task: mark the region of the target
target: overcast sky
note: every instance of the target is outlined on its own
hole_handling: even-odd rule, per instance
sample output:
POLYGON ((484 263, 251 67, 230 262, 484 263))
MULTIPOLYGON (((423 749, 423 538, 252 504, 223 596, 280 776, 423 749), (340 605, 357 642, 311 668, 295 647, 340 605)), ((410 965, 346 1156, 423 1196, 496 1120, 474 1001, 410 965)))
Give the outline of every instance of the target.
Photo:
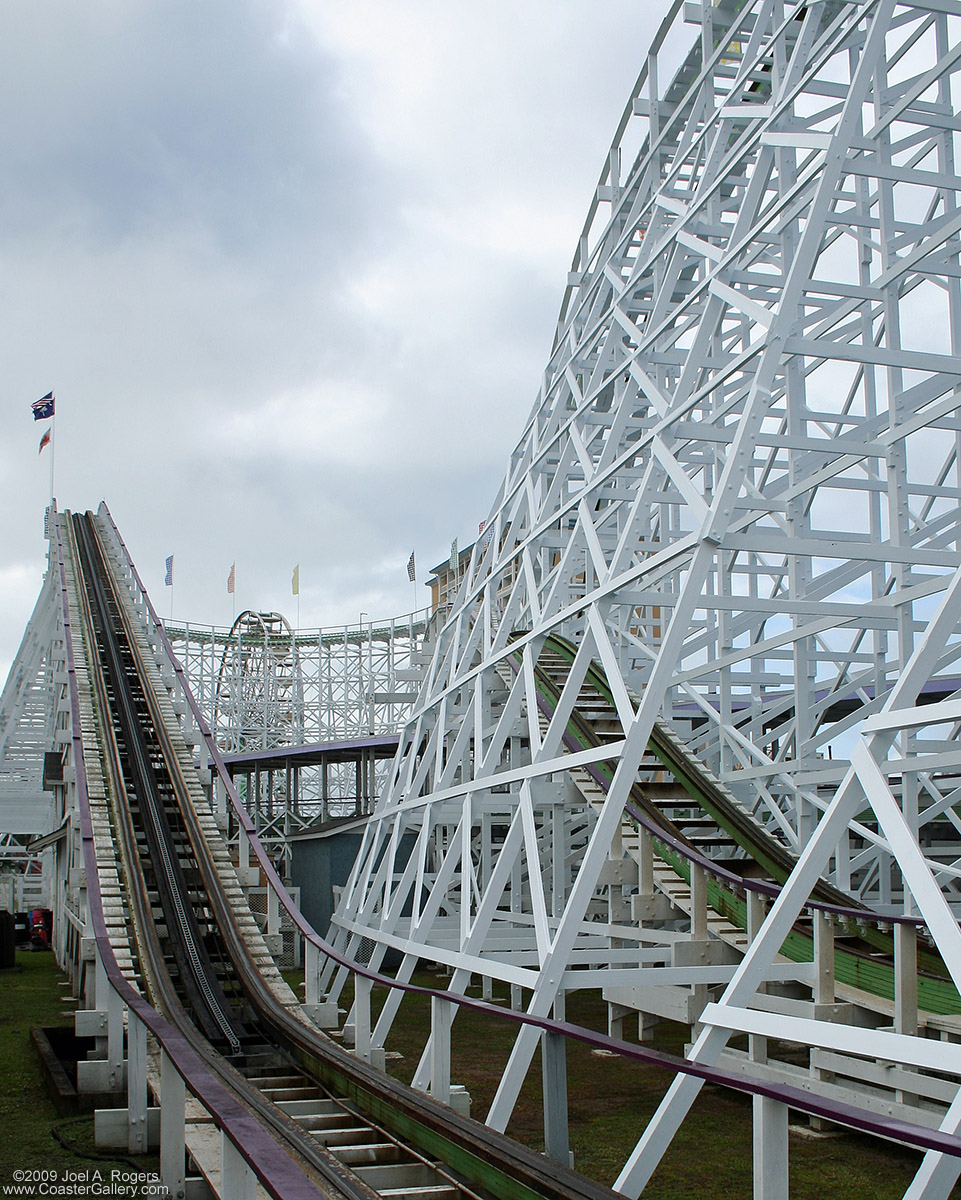
POLYGON ((175 554, 174 618, 228 625, 234 613, 226 576, 236 561, 236 607, 296 612, 290 573, 300 563, 302 628, 400 614, 415 606, 405 564, 417 552, 417 605, 427 602, 427 569, 476 537, 538 388, 574 246, 616 124, 667 0, 204 0, 88 0, 83 5, 40 0, 0 7, 0 288, 2 292, 0 415, 0 680, 4 679, 41 586, 51 462, 29 404, 52 388, 57 392, 55 491, 60 508, 87 509, 106 499, 161 615, 168 616, 172 594, 163 585, 164 558, 175 554))

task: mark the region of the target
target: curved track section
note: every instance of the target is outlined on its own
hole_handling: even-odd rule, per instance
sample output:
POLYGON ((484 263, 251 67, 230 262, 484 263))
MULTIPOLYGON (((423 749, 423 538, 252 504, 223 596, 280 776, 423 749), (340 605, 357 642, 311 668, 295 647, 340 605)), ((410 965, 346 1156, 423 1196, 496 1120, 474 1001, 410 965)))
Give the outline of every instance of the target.
POLYGON ((177 744, 178 725, 167 719, 137 625, 112 577, 108 553, 91 516, 73 516, 71 525, 90 667, 95 687, 113 828, 127 897, 134 978, 221 1083, 275 1137, 314 1180, 319 1194, 367 1200, 378 1194, 431 1196, 443 1200, 510 1194, 600 1200, 611 1193, 414 1092, 348 1054, 310 1025, 266 958, 216 830, 198 808, 188 773, 193 768, 177 744))
MULTIPOLYGON (((919 1018, 908 992, 911 922, 921 917, 956 989, 961 979, 958 788, 961 459, 958 454, 961 306, 959 183, 955 165, 961 35, 953 5, 874 0, 823 3, 725 0, 674 5, 647 56, 608 153, 573 262, 545 378, 454 603, 335 921, 344 952, 401 950, 403 976, 421 956, 449 964, 456 993, 474 976, 508 980, 531 1017, 547 1018, 584 979, 655 1013, 660 1002, 646 983, 646 924, 671 922, 625 845, 624 815, 662 725, 734 800, 746 823, 720 832, 706 792, 686 817, 688 838, 715 837, 710 858, 765 856, 751 829, 767 831, 796 864, 768 918, 757 910, 724 994, 721 951, 705 950, 705 984, 685 1016, 705 1023, 691 1059, 717 1064, 733 1032, 770 1035, 762 995, 785 984, 781 947, 819 882, 891 919, 902 956, 889 1017, 910 1070, 919 1018), (596 663, 607 682, 601 736, 571 746, 571 723, 596 663), (557 635, 576 647, 545 711, 542 654, 557 635), (604 774, 587 795, 577 777, 604 774)), ((627 1193, 639 1191, 699 1089, 691 1078, 678 1083, 617 1183, 627 1193)), ((773 1035, 817 1051, 829 985, 797 969, 811 1008, 779 1011, 773 1035)), ((539 1040, 522 1030, 487 1121, 504 1129, 539 1040)), ((688 899, 691 943, 711 943, 696 872, 688 899)), ((857 1053, 853 1024, 828 1039, 857 1053)), ((384 1039, 395 1009, 388 1008, 374 1037, 384 1039)))

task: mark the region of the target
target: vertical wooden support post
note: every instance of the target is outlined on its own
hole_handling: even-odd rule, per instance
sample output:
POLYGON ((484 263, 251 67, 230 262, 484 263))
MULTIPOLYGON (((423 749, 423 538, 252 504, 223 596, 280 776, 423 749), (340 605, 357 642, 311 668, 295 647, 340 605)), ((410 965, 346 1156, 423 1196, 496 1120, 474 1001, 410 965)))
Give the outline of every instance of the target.
POLYGON ((551 903, 551 913, 556 919, 563 915, 566 899, 566 847, 564 813, 564 806, 556 802, 551 808, 552 852, 551 874, 552 880, 551 903))
POLYGON ((96 953, 96 985, 97 1009, 107 1012, 107 1033, 108 1091, 122 1091, 124 1084, 124 1024, 123 1020, 124 1006, 122 999, 109 982, 98 949, 96 953))
POLYGON ((652 836, 648 830, 642 828, 640 832, 639 847, 640 854, 639 875, 639 894, 643 896, 650 896, 654 895, 653 844, 652 836))
POLYGON ((293 828, 292 817, 292 810, 293 798, 291 776, 291 766, 288 759, 285 768, 283 822, 283 845, 280 858, 281 869, 279 873, 283 879, 289 880, 291 872, 290 864, 291 860, 290 837, 293 828))
MULTIPOLYGON (((833 1004, 835 1000, 835 976, 834 921, 830 914, 813 910, 814 962, 815 971, 813 991, 815 1006, 833 1004)), ((833 1080, 833 1073, 817 1066, 811 1066, 812 1078, 829 1082, 833 1080)), ((830 1124, 813 1115, 810 1119, 810 1127, 815 1130, 825 1130, 830 1124)))
POLYGON ((753 1099, 754 1120, 753 1129, 753 1158, 754 1200, 788 1200, 789 1171, 788 1166, 788 1106, 778 1101, 755 1095, 753 1099))
MULTIPOLYGON (((641 826, 638 831, 638 896, 649 899, 654 897, 654 855, 652 834, 641 826)), ((638 1009, 637 1016, 639 1041, 649 1037, 657 1019, 638 1009)), ((609 1006, 609 1031, 612 1036, 621 1037, 623 1033, 623 1014, 616 1011, 620 1006, 609 1006)), ((638 926, 643 927, 646 921, 650 924, 650 909, 646 912, 641 905, 637 911, 638 926)))
POLYGON ((450 1058, 451 1050, 451 1003, 437 996, 431 996, 431 1007, 430 1091, 433 1098, 444 1104, 450 1104, 451 1092, 450 1058))
POLYGON ((844 891, 851 891, 851 870, 850 837, 849 831, 845 830, 840 839, 835 855, 837 885, 844 891))
POLYGON ((329 817, 329 782, 328 761, 325 753, 321 763, 321 821, 327 821, 329 817))
POLYGON ((355 1054, 364 1061, 371 1062, 371 1010, 370 1005, 372 984, 370 980, 358 974, 355 979, 354 1020, 355 1054))
POLYGON ((222 1132, 222 1184, 221 1195, 236 1200, 256 1200, 257 1190, 257 1180, 252 1170, 226 1134, 222 1132))
MULTIPOLYGON (((511 869, 511 913, 523 912, 521 870, 519 861, 515 861, 511 869)), ((512 1010, 521 1011, 523 1007, 523 994, 520 985, 511 983, 510 988, 510 1002, 512 1010)))
MULTIPOLYGON (((568 1104, 568 1087, 566 1057, 566 1038, 561 1034, 545 1030, 541 1036, 542 1074, 544 1114, 545 1153, 550 1158, 567 1166, 572 1165, 569 1142, 568 1104)), ((564 1020, 565 999, 562 993, 555 1002, 553 1011, 555 1019, 564 1020)))
POLYGON ((612 1002, 608 1002, 607 1007, 608 1029, 608 1036, 620 1040, 624 1038, 624 1018, 631 1010, 622 1005, 612 1002))
MULTIPOLYGON (((101 986, 98 980, 102 970, 100 964, 99 955, 95 950, 93 964, 81 958, 80 968, 83 973, 83 987, 84 1007, 89 1010, 94 1010, 98 1008, 98 991, 101 986)), ((88 915, 85 924, 85 930, 81 942, 81 953, 83 953, 83 942, 88 938, 92 940, 93 936, 88 915)), ((105 984, 106 976, 104 972, 103 978, 105 984)), ((105 997, 105 992, 100 994, 105 997)))
POLYGON ((481 838, 480 859, 481 878, 479 882, 481 890, 485 890, 490 880, 493 868, 492 826, 493 827, 492 812, 482 810, 480 817, 481 838))
MULTIPOLYGON (((894 1032, 913 1036, 918 1034, 917 927, 912 924, 899 924, 894 925, 895 969, 895 1001, 894 1032)), ((912 1105, 918 1104, 918 1095, 898 1088, 895 1096, 900 1103, 912 1105)))
POLYGON ((222 814, 227 812, 228 804, 228 797, 227 788, 225 784, 217 773, 213 779, 213 783, 215 803, 214 806, 216 812, 222 814))
MULTIPOLYGON (((707 873, 703 868, 692 862, 690 868, 691 910, 691 923, 690 936, 693 942, 707 942, 707 873)), ((706 984, 694 984, 691 988, 695 1021, 709 1000, 709 991, 706 984)))
POLYGON ((148 1096, 147 1069, 146 1026, 132 1010, 128 1010, 127 1045, 127 1093, 128 1149, 133 1154, 145 1154, 148 1148, 147 1119, 147 1100, 148 1096))
POLYGON ((917 930, 914 925, 898 923, 894 927, 895 967, 895 1032, 915 1036, 918 1030, 917 951, 917 930))
MULTIPOLYGON (((493 847, 492 842, 493 814, 488 811, 482 811, 480 819, 481 829, 481 842, 480 857, 481 877, 480 886, 483 893, 489 883, 493 869, 493 847)), ((490 1003, 493 999, 493 981, 491 976, 484 973, 481 977, 482 999, 490 1003)))
POLYGON ((165 1051, 161 1048, 161 1096, 160 1171, 162 1182, 172 1200, 184 1200, 186 1190, 185 1173, 185 1118, 186 1088, 182 1078, 165 1051))
POLYGON ((691 891, 691 937, 695 940, 705 940, 707 936, 707 875, 704 869, 691 862, 690 869, 691 891))
POLYGON ((833 1004, 835 996, 834 921, 830 914, 815 909, 813 916, 814 937, 815 978, 814 999, 816 1004, 833 1004))
POLYGON ((320 953, 317 947, 313 942, 305 941, 305 1003, 309 1005, 315 1005, 320 1003, 320 982, 321 970, 320 953))
MULTIPOLYGON (((752 942, 756 938, 765 918, 766 909, 763 897, 757 891, 747 890, 747 929, 748 939, 752 942)), ((751 1060, 761 1062, 766 1061, 767 1041, 766 1037, 751 1034, 749 1038, 749 1056, 751 1060)), ((758 987, 759 993, 764 991, 764 984, 758 987)))
POLYGON ((274 888, 268 883, 266 891, 267 917, 267 934, 275 934, 279 933, 281 927, 279 898, 274 888))

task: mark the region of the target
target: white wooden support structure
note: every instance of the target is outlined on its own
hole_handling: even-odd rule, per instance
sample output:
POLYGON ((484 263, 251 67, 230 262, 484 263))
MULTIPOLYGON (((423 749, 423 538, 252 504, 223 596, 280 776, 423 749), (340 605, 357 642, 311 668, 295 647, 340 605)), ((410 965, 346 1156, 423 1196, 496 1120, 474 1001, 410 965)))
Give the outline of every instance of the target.
POLYGON ((816 968, 814 998, 815 1004, 832 1004, 835 999, 835 954, 834 919, 830 914, 816 909, 813 914, 814 934, 814 951, 816 968))
POLYGON ((257 1192, 257 1180, 254 1173, 237 1148, 225 1133, 221 1137, 222 1153, 222 1197, 229 1197, 233 1200, 256 1200, 257 1192))
POLYGON ((147 1153, 148 1143, 147 1113, 148 1109, 147 1053, 147 1028, 136 1014, 128 1010, 127 1015, 127 1100, 128 1150, 134 1154, 147 1153))
POLYGON ((918 990, 917 927, 911 924, 899 923, 894 926, 895 966, 895 1015, 894 1028, 898 1033, 915 1034, 918 1030, 918 990))
POLYGON ((105 1091, 123 1091, 125 1076, 124 1004, 122 1000, 110 984, 98 950, 95 964, 97 1007, 98 1011, 105 1011, 107 1018, 106 1058, 107 1068, 105 1091))
POLYGON ((430 1094, 441 1103, 451 1104, 451 1026, 453 1015, 451 1002, 436 996, 431 996, 430 1071, 430 1094))
POLYGON ((183 1200, 186 1193, 185 1128, 186 1089, 182 1078, 166 1052, 161 1049, 161 1097, 160 1168, 161 1179, 172 1200, 183 1200))
MULTIPOLYGON (((542 1082, 544 1101, 544 1128, 545 1152, 547 1156, 567 1166, 573 1165, 570 1147, 568 1111, 568 1086, 566 1040, 563 1035, 546 1029, 542 1034, 541 1052, 542 1060, 542 1082)), ((554 1018, 564 1020, 563 1000, 555 1005, 554 1018)))
POLYGON ((788 1124, 789 1111, 786 1105, 776 1100, 762 1096, 753 1096, 753 1200, 789 1200, 788 1124))
MULTIPOLYGON (((750 0, 742 4, 674 5, 644 61, 604 164, 573 259, 544 379, 477 542, 463 558, 418 699, 333 921, 339 949, 400 950, 402 975, 423 959, 444 962, 457 990, 480 977, 541 1019, 589 969, 598 988, 625 983, 623 956, 665 922, 661 870, 624 814, 634 788, 662 783, 648 753, 654 731, 663 730, 799 860, 726 988, 725 1007, 742 1011, 770 983, 764 1002, 791 1004, 773 987, 782 943, 820 877, 890 914, 916 902, 938 947, 953 932, 933 925, 917 893, 923 868, 955 915, 961 908, 961 856, 952 814, 961 759, 960 646, 954 577, 961 560, 961 271, 961 190, 955 166, 961 33, 951 5, 865 0, 838 5, 750 0), (620 922, 623 855, 636 855, 643 927, 620 922), (411 867, 395 857, 405 834, 415 845, 411 867), (496 824, 481 814, 496 799, 496 824)), ((618 1177, 618 1189, 637 1195, 701 1085, 679 1079, 618 1177)), ((486 1121, 505 1129, 541 1036, 528 1026, 519 1032, 486 1121)), ((816 917, 817 961, 794 975, 826 1017, 838 1015, 827 927, 816 917)), ((762 1106, 759 1179, 777 1193, 782 1115, 762 1106)), ((719 939, 696 870, 685 910, 708 958, 719 939)), ((757 1068, 773 1072, 779 1020, 748 1031, 757 1068)), ((717 1062, 730 1031, 715 1023, 694 1040, 698 1061, 717 1062)), ((915 1006, 904 969, 897 1021, 908 1030, 915 1006)), ((382 1044, 402 1005, 392 1004, 378 1026, 382 1044)), ((911 955, 901 932, 899 962, 911 955)))
POLYGON ((353 1010, 354 1044, 355 1052, 359 1058, 370 1061, 371 1057, 371 980, 358 973, 355 977, 355 992, 353 1010))
MULTIPOLYGON (((955 983, 961 981, 961 873, 954 784, 961 766, 959 586, 961 499, 961 186, 956 167, 961 36, 954 2, 748 0, 735 4, 674 5, 644 60, 604 163, 576 246, 541 387, 494 497, 482 537, 454 566, 429 658, 416 704, 407 701, 400 743, 333 921, 338 949, 400 950, 402 978, 422 959, 443 963, 455 992, 480 977, 484 995, 508 988, 513 1006, 543 1019, 589 971, 598 988, 641 979, 651 926, 683 921, 658 915, 666 884, 625 814, 640 781, 655 778, 648 751, 655 729, 672 738, 798 859, 789 881, 754 934, 690 1053, 702 1066, 717 1064, 734 1029, 748 1033, 755 1069, 776 1070, 766 1051, 788 1035, 838 1055, 887 1054, 906 1078, 925 1067, 908 927, 894 933, 899 968, 894 1030, 863 1035, 854 1024, 799 1018, 775 991, 779 950, 821 877, 887 914, 919 912, 955 983), (624 884, 616 874, 634 840, 645 927, 620 922, 624 884), (600 697, 607 708, 597 737, 579 737, 600 697)), ((619 1191, 639 1194, 702 1086, 689 1076, 676 1081, 618 1177, 619 1191)), ((519 1032, 487 1120, 505 1129, 542 1035, 530 1026, 519 1032)), ((780 1115, 760 1106, 758 1179, 773 1195, 782 1184, 780 1115)), ((816 961, 793 978, 833 1009, 828 929, 816 918, 816 961)), ((953 1158, 930 1151, 909 1195, 945 1196, 958 1174, 953 1158)), ((716 942, 698 874, 691 877, 689 933, 716 942)), ((373 662, 378 642, 371 628, 343 632, 343 661, 373 662)), ((256 784, 256 816, 287 836, 293 815, 256 784)), ((24 696, 5 700, 0 729, 24 742, 24 696)), ((351 711, 366 730, 378 716, 374 692, 357 689, 351 711)), ((335 1006, 348 971, 331 968, 323 982, 335 1006)), ((380 1047, 403 1005, 391 1001, 377 1025, 380 1047)), ((108 1062, 117 1069, 109 1001, 87 1003, 108 1016, 108 1062)), ((361 1004, 353 1017, 360 1047, 371 1042, 361 1004)), ((944 1130, 961 1129, 961 1102, 946 1107, 944 1130)), ((243 836, 240 876, 254 883, 243 836)), ((433 1078, 429 1061, 416 1069, 420 1085, 433 1078)))

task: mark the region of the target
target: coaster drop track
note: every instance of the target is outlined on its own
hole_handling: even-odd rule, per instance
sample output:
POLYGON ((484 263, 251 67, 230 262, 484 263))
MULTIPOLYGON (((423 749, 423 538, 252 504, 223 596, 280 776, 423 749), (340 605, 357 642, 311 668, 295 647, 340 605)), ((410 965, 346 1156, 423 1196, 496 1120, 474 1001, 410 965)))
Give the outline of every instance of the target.
POLYGON ((583 1200, 602 1200, 612 1192, 429 1099, 355 1058, 293 1014, 266 984, 251 956, 197 820, 176 754, 151 687, 130 617, 115 586, 92 514, 74 514, 69 522, 81 581, 81 604, 90 638, 104 759, 113 782, 115 836, 127 883, 127 900, 138 986, 185 1036, 207 1066, 305 1168, 321 1194, 367 1200, 377 1195, 419 1195, 444 1200, 495 1195, 583 1200), (270 1097, 303 1099, 299 1121, 270 1097))

